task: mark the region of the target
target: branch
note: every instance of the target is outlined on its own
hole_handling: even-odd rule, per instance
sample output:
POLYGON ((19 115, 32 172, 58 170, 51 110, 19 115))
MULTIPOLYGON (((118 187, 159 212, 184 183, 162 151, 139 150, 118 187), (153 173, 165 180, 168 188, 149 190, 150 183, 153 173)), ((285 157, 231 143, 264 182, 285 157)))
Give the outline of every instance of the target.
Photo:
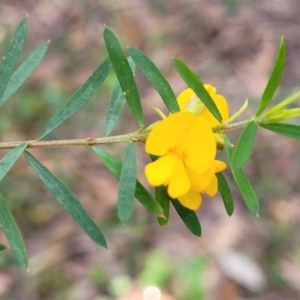
MULTIPOLYGON (((141 132, 137 131, 132 133, 123 135, 109 137, 95 138, 75 139, 63 140, 59 140, 41 141, 37 140, 27 141, 28 147, 26 148, 45 148, 58 147, 81 146, 90 146, 102 144, 120 143, 124 142, 128 143, 129 142, 145 142, 146 139, 149 133, 141 132)), ((4 142, 0 143, 0 149, 12 149, 25 142, 26 141, 20 141, 18 142, 4 142)))

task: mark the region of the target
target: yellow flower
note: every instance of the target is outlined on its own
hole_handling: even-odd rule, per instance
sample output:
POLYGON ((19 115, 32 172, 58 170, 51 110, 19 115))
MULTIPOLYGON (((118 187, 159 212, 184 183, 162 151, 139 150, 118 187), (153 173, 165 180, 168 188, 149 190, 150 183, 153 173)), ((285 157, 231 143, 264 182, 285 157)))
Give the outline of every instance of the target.
MULTIPOLYGON (((229 117, 228 105, 226 100, 222 95, 216 94, 216 88, 210 85, 206 84, 204 86, 207 91, 208 92, 215 103, 222 117, 222 122, 226 121, 229 117)), ((178 103, 181 111, 184 111, 186 106, 192 97, 197 97, 192 89, 188 89, 184 90, 177 98, 178 103)), ((208 109, 204 106, 199 115, 203 117, 208 121, 212 128, 220 124, 218 120, 214 117, 208 109)))
POLYGON ((227 167, 225 163, 215 160, 216 152, 216 144, 214 134, 209 123, 204 117, 196 115, 188 111, 183 111, 171 115, 156 125, 150 133, 147 139, 145 147, 146 152, 153 155, 160 156, 160 158, 154 162, 148 164, 145 169, 145 173, 148 181, 152 186, 158 186, 163 185, 168 186, 168 193, 171 198, 178 199, 182 205, 190 209, 194 210, 198 209, 201 204, 202 198, 200 193, 206 193, 210 196, 214 196, 217 192, 218 182, 215 173, 223 170, 227 167))

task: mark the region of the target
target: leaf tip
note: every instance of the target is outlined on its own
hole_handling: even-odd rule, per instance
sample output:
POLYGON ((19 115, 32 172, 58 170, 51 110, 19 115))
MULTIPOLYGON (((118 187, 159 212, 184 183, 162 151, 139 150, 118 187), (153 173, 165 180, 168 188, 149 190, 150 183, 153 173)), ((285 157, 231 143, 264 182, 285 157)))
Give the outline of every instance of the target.
POLYGON ((112 33, 112 31, 105 23, 104 26, 104 32, 107 31, 111 31, 112 33))
POLYGON ((104 240, 103 244, 100 245, 106 249, 111 253, 111 251, 108 247, 107 242, 106 244, 106 240, 104 240))
POLYGON ((129 219, 130 218, 124 218, 124 216, 123 216, 119 214, 118 213, 118 217, 120 221, 122 226, 125 226, 129 219))
POLYGON ((167 220, 167 217, 163 214, 165 213, 161 212, 156 216, 162 219, 167 220))

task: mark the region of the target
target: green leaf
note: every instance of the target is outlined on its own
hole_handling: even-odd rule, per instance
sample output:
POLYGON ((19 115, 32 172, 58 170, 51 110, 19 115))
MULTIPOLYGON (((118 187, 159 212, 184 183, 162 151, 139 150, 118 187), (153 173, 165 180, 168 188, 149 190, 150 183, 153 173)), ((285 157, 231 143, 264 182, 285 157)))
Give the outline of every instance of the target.
POLYGON ((242 169, 238 169, 234 170, 232 167, 232 159, 234 154, 234 150, 232 148, 230 141, 227 136, 224 136, 225 147, 228 159, 229 164, 231 167, 233 176, 236 183, 249 209, 255 213, 258 214, 259 208, 257 197, 246 175, 242 169))
POLYGON ((27 17, 23 19, 16 30, 14 35, 11 41, 8 49, 4 57, 0 66, 0 99, 1 99, 12 74, 13 70, 15 66, 24 43, 26 35, 28 23, 27 17))
POLYGON ((271 75, 268 82, 266 87, 262 96, 260 105, 255 115, 257 116, 261 114, 265 108, 269 105, 280 82, 285 64, 286 54, 286 45, 284 40, 282 37, 279 47, 276 58, 271 75))
POLYGON ((35 49, 32 53, 20 66, 12 75, 7 85, 4 93, 0 101, 0 107, 17 91, 30 76, 41 62, 46 52, 48 47, 48 43, 42 45, 35 49))
POLYGON ((231 167, 232 169, 232 163, 231 163, 233 155, 233 149, 231 145, 231 143, 227 136, 226 135, 222 136, 224 137, 225 147, 228 160, 229 164, 231 167))
POLYGON ((229 186, 224 175, 220 172, 218 173, 216 173, 216 174, 218 181, 218 189, 222 197, 227 214, 230 216, 232 215, 234 210, 234 206, 233 197, 229 186))
POLYGON ((164 217, 158 217, 158 223, 162 226, 163 226, 167 225, 169 218, 169 214, 170 198, 167 192, 167 187, 163 186, 160 186, 155 188, 155 197, 157 201, 161 206, 163 210, 163 213, 164 217))
POLYGON ((117 206, 118 214, 120 221, 124 223, 130 219, 133 210, 134 204, 134 199, 136 187, 136 155, 135 148, 133 143, 129 143, 127 149, 124 160, 119 180, 118 198, 118 202, 117 206))
POLYGON ((283 123, 272 123, 268 124, 258 124, 262 127, 269 130, 285 136, 290 137, 295 139, 300 140, 300 126, 298 125, 289 124, 283 123))
POLYGON ((257 129, 257 125, 252 120, 246 127, 243 132, 239 139, 233 152, 231 163, 233 169, 239 169, 243 167, 250 158, 251 156, 255 140, 257 129))
POLYGON ((178 59, 174 59, 174 65, 176 69, 180 75, 191 89, 193 90, 198 97, 215 117, 218 121, 222 122, 222 117, 216 105, 200 80, 197 75, 194 74, 185 63, 178 59))
POLYGON ((1 227, 8 241, 18 260, 26 269, 28 266, 28 258, 26 248, 20 232, 16 224, 12 214, 3 197, 1 193, 0 196, 0 221, 1 227))
POLYGON ((26 148, 27 147, 27 143, 23 143, 16 147, 4 156, 0 161, 0 181, 1 181, 14 164, 22 154, 26 148))
MULTIPOLYGON (((158 223, 162 226, 168 225, 167 224, 169 219, 169 213, 170 201, 171 199, 168 194, 166 186, 157 186, 159 187, 155 187, 155 198, 157 201, 161 206, 163 210, 163 216, 158 216, 158 223)), ((152 162, 156 161, 160 157, 153 155, 149 155, 152 162)))
MULTIPOLYGON (((118 80, 117 80, 113 88, 110 100, 109 100, 106 118, 104 131, 106 136, 110 135, 119 119, 122 111, 126 102, 126 99, 123 92, 118 80)), ((131 58, 129 56, 128 60, 130 67, 134 76, 135 73, 135 64, 131 58)))
POLYGON ((57 200, 59 203, 78 224, 89 237, 96 243, 102 246, 108 248, 104 237, 98 227, 88 214, 72 191, 67 187, 40 162, 27 151, 24 154, 31 166, 50 192, 57 200))
POLYGON ((0 251, 4 251, 7 247, 5 245, 1 244, 0 245, 0 251))
POLYGON ((87 80, 69 99, 61 109, 48 123, 39 136, 39 140, 43 138, 72 116, 86 104, 92 97, 103 82, 107 76, 111 68, 111 62, 107 57, 101 64, 87 80))
MULTIPOLYGON (((141 183, 137 180, 136 184, 135 197, 141 204, 151 212, 159 216, 161 216, 163 213, 161 206, 159 204, 145 188, 141 183)), ((103 163, 117 180, 119 180, 121 174, 122 164, 119 160, 102 149, 97 147, 92 147, 93 150, 96 154, 102 161, 103 163)))
POLYGON ((114 34, 109 28, 105 27, 103 35, 108 53, 121 87, 134 117, 139 125, 140 126, 144 126, 144 119, 139 95, 132 71, 118 40, 114 34))
POLYGON ((179 112, 179 106, 175 95, 169 83, 155 65, 143 52, 138 49, 129 46, 128 51, 132 58, 141 70, 146 76, 153 86, 159 93, 168 109, 172 113, 179 112))
POLYGON ((195 212, 195 211, 190 210, 181 205, 178 200, 171 200, 172 203, 175 209, 182 220, 187 227, 191 232, 192 233, 197 236, 201 236, 201 228, 200 223, 195 212))
POLYGON ((246 175, 242 169, 238 169, 238 170, 233 171, 233 176, 236 183, 240 191, 242 196, 248 207, 251 211, 258 215, 259 209, 259 205, 256 194, 251 185, 246 175))

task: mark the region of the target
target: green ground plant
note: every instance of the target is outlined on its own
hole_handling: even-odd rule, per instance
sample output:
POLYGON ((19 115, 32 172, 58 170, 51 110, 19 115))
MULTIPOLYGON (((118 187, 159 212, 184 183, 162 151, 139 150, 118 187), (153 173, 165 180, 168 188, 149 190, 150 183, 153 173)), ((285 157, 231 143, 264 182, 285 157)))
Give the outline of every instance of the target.
MULTIPOLYGON (((232 215, 234 211, 233 197, 225 176, 222 172, 226 166, 224 162, 222 169, 215 168, 216 149, 226 150, 227 162, 237 186, 249 210, 258 216, 259 212, 259 201, 243 168, 251 157, 258 128, 263 128, 294 139, 300 139, 300 125, 283 122, 300 117, 300 108, 287 108, 300 97, 300 92, 290 96, 271 108, 269 106, 280 82, 285 63, 286 47, 283 38, 280 43, 272 72, 255 114, 246 120, 236 121, 248 107, 248 99, 236 113, 225 118, 215 97, 215 91, 211 92, 184 62, 174 58, 174 67, 193 93, 183 108, 167 80, 151 60, 140 50, 130 46, 127 57, 113 31, 106 27, 103 34, 108 55, 85 82, 65 103, 40 132, 38 137, 30 141, 0 142, 0 149, 12 149, 0 161, 0 179, 1 181, 21 155, 25 156, 29 164, 53 196, 66 211, 93 241, 103 247, 108 247, 104 235, 86 211, 75 194, 35 157, 30 152, 30 148, 68 147, 77 146, 86 147, 88 151, 93 151, 107 168, 119 181, 117 205, 117 213, 121 223, 128 222, 134 210, 135 199, 139 201, 149 212, 157 216, 158 222, 161 226, 166 226, 169 218, 169 205, 173 205, 183 222, 194 235, 201 236, 201 226, 195 210, 201 205, 201 193, 214 194, 207 187, 194 191, 191 177, 187 176, 186 153, 178 154, 182 149, 187 152, 191 151, 199 159, 199 153, 194 153, 199 143, 208 144, 208 139, 214 139, 207 151, 211 158, 202 169, 195 163, 202 171, 201 175, 205 174, 209 167, 213 167, 211 178, 222 197, 227 214, 232 215), (105 137, 61 140, 45 140, 47 136, 82 108, 92 97, 107 77, 112 69, 117 77, 108 106, 105 123, 105 137), (134 75, 136 66, 140 69, 161 97, 170 114, 167 116, 157 109, 159 120, 153 124, 145 125, 142 104, 134 75), (161 145, 155 136, 162 137, 169 141, 169 137, 178 135, 172 122, 176 117, 179 121, 187 119, 188 124, 199 122, 208 126, 208 134, 204 137, 202 129, 191 136, 190 141, 179 141, 175 150, 170 146, 163 155, 157 150, 161 145), (147 178, 150 184, 156 188, 154 194, 147 190, 137 178, 135 142, 146 143, 145 151, 150 155, 153 162, 148 165, 156 166, 147 178), (136 131, 115 136, 111 135, 127 103, 137 124, 136 131), (124 143, 128 144, 123 162, 98 146, 100 144, 124 143), (226 134, 230 131, 238 128, 244 128, 237 142, 231 142, 226 134), (164 177, 159 181, 154 181, 160 176, 157 167, 164 159, 169 161, 163 164, 164 177), (197 206, 192 198, 188 198, 190 190, 200 196, 197 206), (211 127, 204 117, 204 110, 217 124, 211 127), (171 187, 174 181, 179 183, 173 194, 171 187), (176 163, 183 164, 185 169, 177 169, 176 163), (184 180, 191 185, 182 187, 184 180)), ((5 104, 30 76, 41 62, 47 50, 49 43, 45 43, 34 50, 15 71, 15 67, 25 41, 28 22, 27 16, 18 26, 0 66, 0 106, 5 104)), ((5 199, 0 193, 0 225, 19 262, 27 269, 28 257, 24 242, 5 199)), ((6 249, 6 245, 0 245, 0 253, 6 249)), ((185 124, 178 122, 179 129, 185 124)), ((186 131, 184 136, 190 136, 190 132, 186 131)), ((200 298, 202 292, 197 290, 200 298)), ((194 127, 186 127, 192 131, 194 127)))

